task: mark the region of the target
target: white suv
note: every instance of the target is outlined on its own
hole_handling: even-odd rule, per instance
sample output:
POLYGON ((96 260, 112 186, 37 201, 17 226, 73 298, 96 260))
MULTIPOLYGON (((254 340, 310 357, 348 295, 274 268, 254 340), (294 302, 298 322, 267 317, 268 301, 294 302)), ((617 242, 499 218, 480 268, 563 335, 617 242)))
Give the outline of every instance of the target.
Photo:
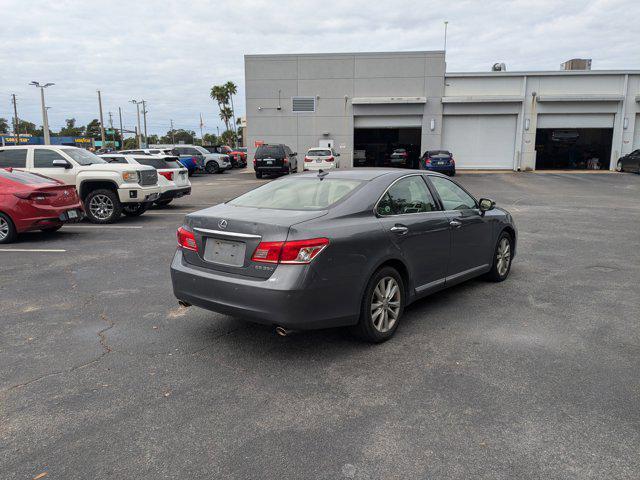
POLYGON ((175 198, 179 198, 186 195, 190 195, 191 191, 191 183, 188 178, 188 170, 179 163, 177 157, 172 156, 148 154, 140 154, 136 155, 130 154, 107 153, 99 156, 110 163, 138 165, 145 165, 150 166, 156 169, 158 173, 158 184, 160 188, 160 194, 159 199, 155 201, 156 205, 162 206, 166 206, 175 198))
POLYGON ((221 173, 232 168, 230 156, 224 154, 212 153, 200 146, 186 145, 176 145, 172 148, 177 151, 181 155, 188 155, 193 156, 198 164, 202 163, 202 168, 208 173, 221 173))
POLYGON ((158 200, 160 191, 157 171, 152 167, 140 165, 111 164, 85 149, 67 146, 38 146, 22 146, 0 147, 0 151, 12 154, 4 155, 0 168, 10 167, 35 173, 59 180, 65 184, 75 186, 82 201, 88 219, 95 223, 112 223, 120 218, 122 213, 129 216, 137 216, 142 214, 152 202, 158 200))

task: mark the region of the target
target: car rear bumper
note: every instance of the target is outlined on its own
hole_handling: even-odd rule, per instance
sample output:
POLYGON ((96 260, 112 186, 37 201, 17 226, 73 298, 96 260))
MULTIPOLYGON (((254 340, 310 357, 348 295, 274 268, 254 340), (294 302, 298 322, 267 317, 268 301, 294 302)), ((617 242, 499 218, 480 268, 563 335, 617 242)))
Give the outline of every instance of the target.
POLYGON ((17 215, 11 215, 18 233, 54 227, 62 225, 66 223, 75 223, 79 222, 84 218, 84 214, 81 203, 79 202, 76 204, 72 204, 62 207, 57 207, 53 208, 49 207, 39 208, 38 209, 30 208, 29 216, 17 219, 17 215), (75 211, 75 217, 71 218, 69 211, 75 211))
POLYGON ((433 171, 443 173, 455 173, 455 165, 449 165, 439 166, 429 165, 431 166, 426 166, 425 169, 429 171, 433 171))
POLYGON ((186 195, 190 195, 191 191, 191 187, 181 187, 170 190, 167 190, 161 193, 158 200, 165 200, 170 199, 179 198, 186 195))
POLYGON ((305 162, 304 165, 304 170, 313 171, 317 171, 321 169, 324 170, 331 170, 336 168, 336 164, 334 162, 328 163, 330 162, 323 163, 309 162, 305 162))
POLYGON ((205 309, 250 320, 258 323, 275 326, 279 325, 293 329, 311 329, 350 325, 357 323, 358 311, 345 315, 343 304, 335 305, 327 299, 341 298, 335 285, 325 287, 317 286, 312 287, 305 284, 308 280, 308 266, 292 265, 279 265, 268 280, 236 276, 202 268, 188 264, 184 261, 181 249, 177 249, 171 267, 171 275, 174 293, 177 299, 205 309))
POLYGON ((287 165, 285 166, 257 166, 255 167, 255 171, 261 173, 274 174, 281 173, 285 173, 289 172, 289 166, 287 165))

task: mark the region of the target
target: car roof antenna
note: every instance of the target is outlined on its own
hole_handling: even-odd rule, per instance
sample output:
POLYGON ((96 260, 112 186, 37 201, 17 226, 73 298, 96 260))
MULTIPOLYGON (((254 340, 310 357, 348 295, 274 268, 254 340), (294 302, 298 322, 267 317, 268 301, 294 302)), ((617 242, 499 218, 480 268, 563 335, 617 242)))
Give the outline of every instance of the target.
POLYGON ((321 181, 322 180, 330 173, 328 172, 323 171, 325 170, 320 169, 318 171, 318 177, 321 181))

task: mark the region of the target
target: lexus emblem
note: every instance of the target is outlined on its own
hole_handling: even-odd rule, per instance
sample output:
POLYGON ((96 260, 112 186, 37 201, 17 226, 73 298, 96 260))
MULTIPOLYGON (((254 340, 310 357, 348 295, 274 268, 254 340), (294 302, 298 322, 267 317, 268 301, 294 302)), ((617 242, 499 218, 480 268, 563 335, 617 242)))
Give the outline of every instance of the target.
POLYGON ((66 197, 68 197, 70 194, 68 190, 64 190, 63 192, 63 196, 66 197))
POLYGON ((227 220, 223 219, 220 219, 218 223, 219 228, 223 229, 227 229, 226 228, 228 224, 227 220))

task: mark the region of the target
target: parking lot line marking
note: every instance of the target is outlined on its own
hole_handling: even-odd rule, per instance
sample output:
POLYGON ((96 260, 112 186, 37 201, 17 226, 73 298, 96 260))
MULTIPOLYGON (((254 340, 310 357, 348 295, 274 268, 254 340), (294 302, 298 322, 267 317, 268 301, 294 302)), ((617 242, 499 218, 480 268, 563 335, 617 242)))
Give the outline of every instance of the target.
POLYGON ((67 251, 63 249, 29 249, 7 248, 2 248, 4 249, 0 249, 0 252, 31 252, 52 253, 63 253, 67 251))
POLYGON ((191 213, 191 211, 187 211, 183 212, 146 212, 145 215, 183 215, 183 216, 189 213, 191 213))

